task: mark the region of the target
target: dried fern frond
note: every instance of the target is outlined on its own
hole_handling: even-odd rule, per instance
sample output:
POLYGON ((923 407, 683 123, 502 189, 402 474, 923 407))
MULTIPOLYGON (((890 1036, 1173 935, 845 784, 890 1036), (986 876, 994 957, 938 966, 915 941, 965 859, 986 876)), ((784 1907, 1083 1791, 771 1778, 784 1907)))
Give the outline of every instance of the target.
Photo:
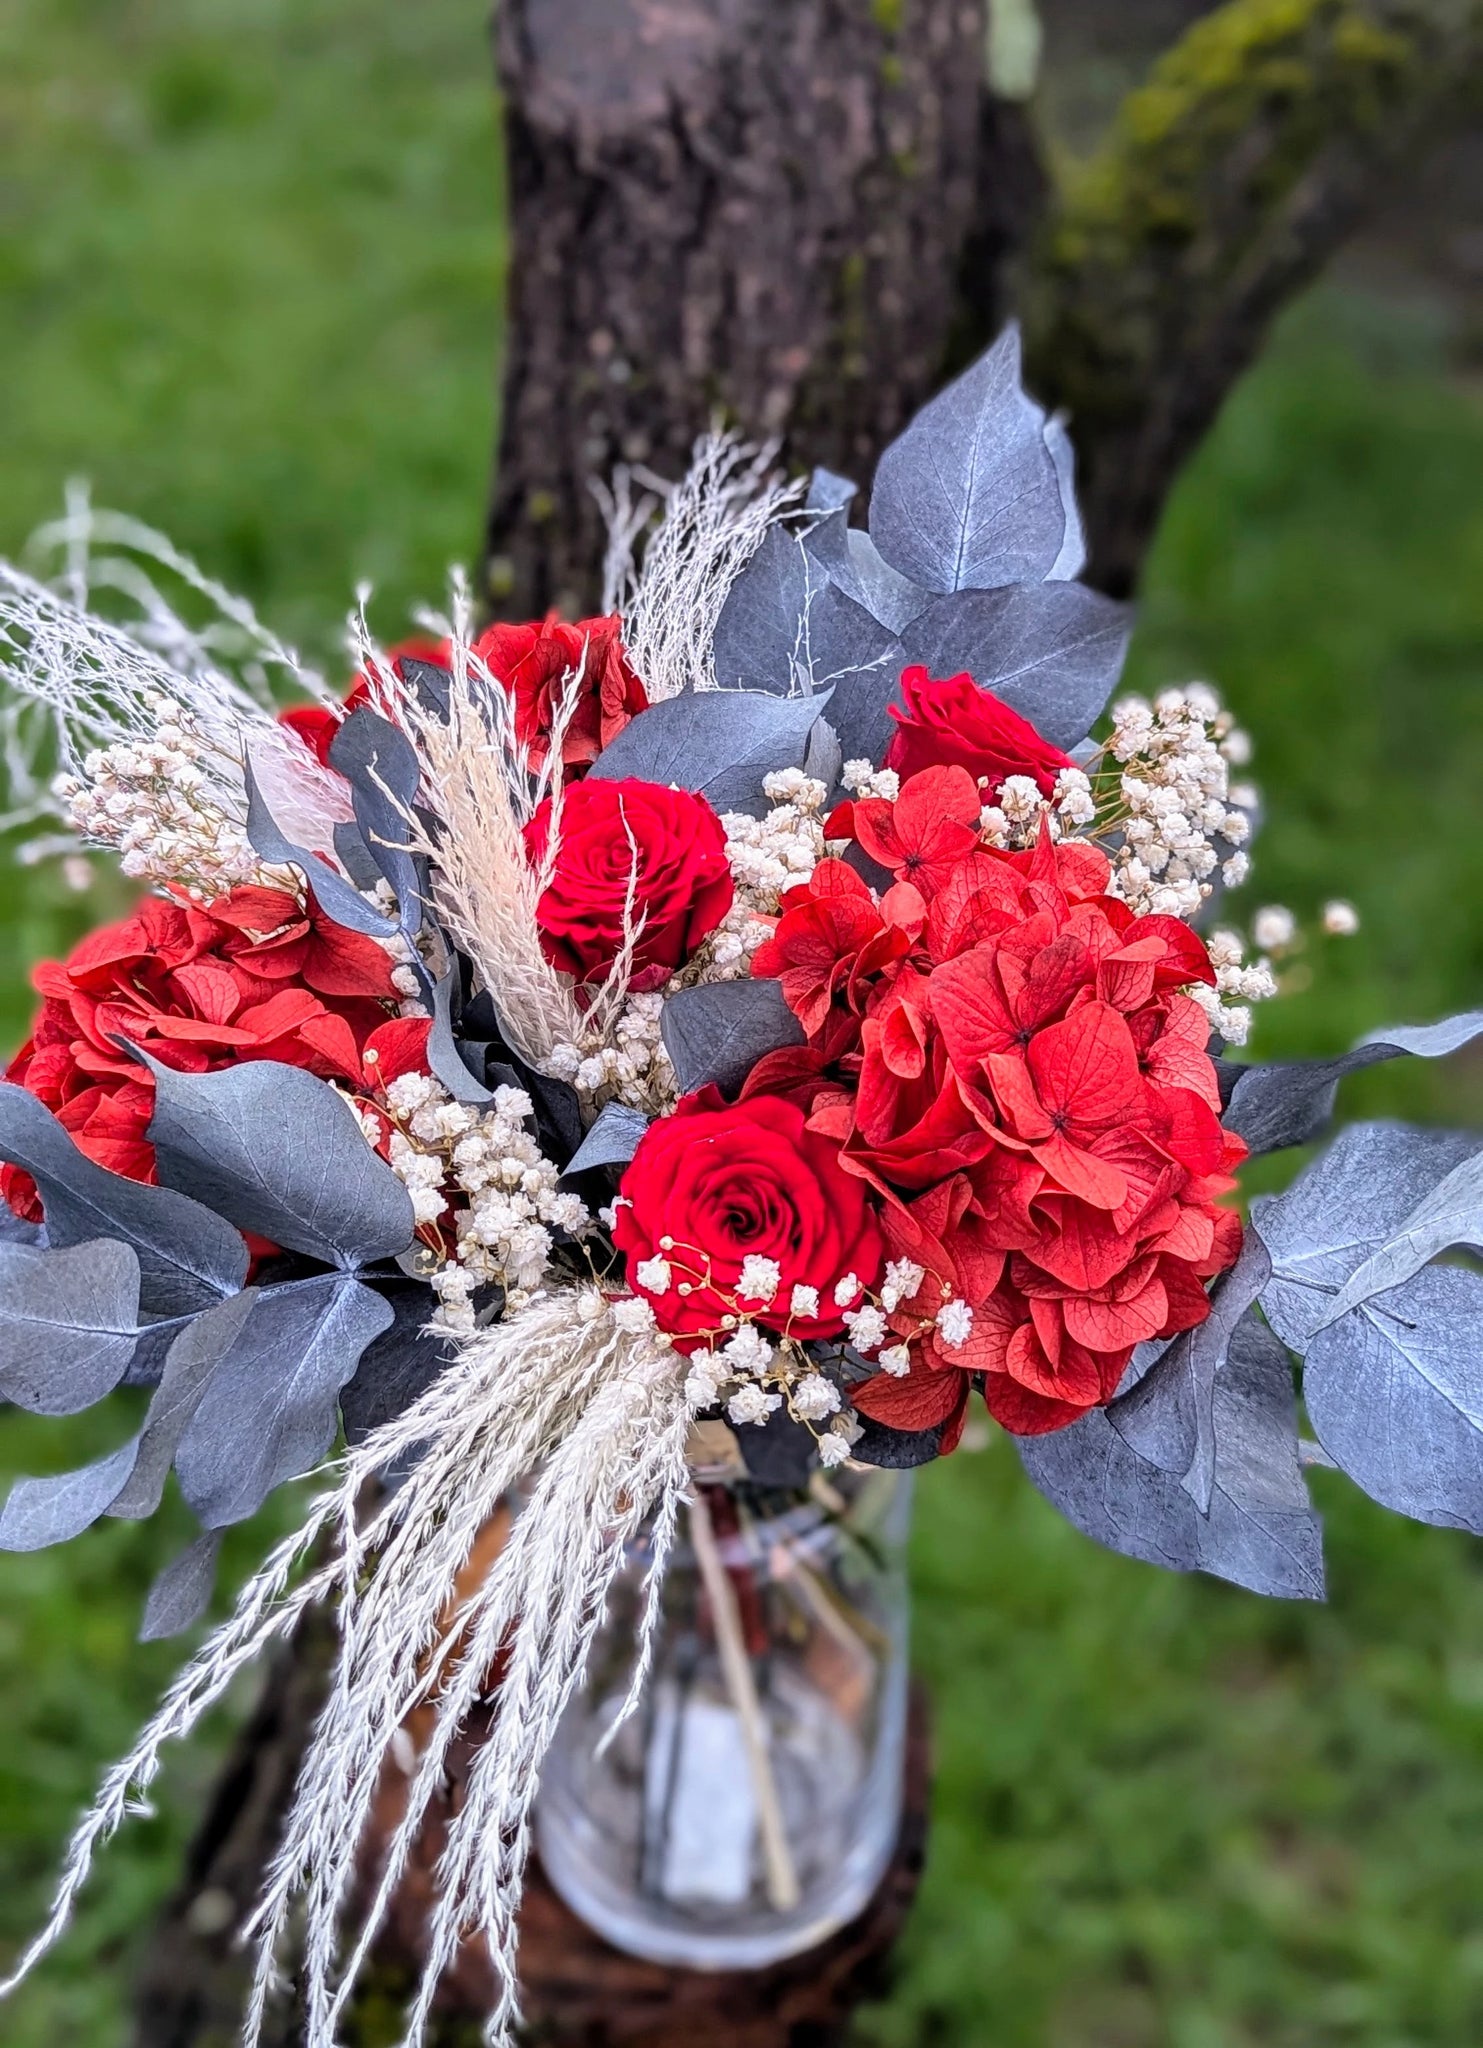
POLYGON ((717 688, 712 648, 717 623, 730 588, 762 542, 770 526, 800 506, 807 483, 782 480, 774 468, 778 443, 752 444, 731 433, 714 428, 696 442, 691 468, 678 484, 667 484, 643 471, 640 480, 663 500, 664 510, 636 565, 633 552, 641 526, 634 523, 630 484, 621 474, 610 497, 608 572, 617 609, 623 614, 626 649, 654 702, 691 690, 717 688))

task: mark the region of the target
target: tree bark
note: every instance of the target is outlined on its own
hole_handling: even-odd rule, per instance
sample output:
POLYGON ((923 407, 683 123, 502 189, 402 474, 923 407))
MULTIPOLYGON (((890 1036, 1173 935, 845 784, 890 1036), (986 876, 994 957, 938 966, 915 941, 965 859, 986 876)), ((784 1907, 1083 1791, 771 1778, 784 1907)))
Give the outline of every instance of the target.
POLYGON ((1090 580, 1119 597, 1132 590, 1170 489, 1238 379, 1258 354, 1277 313, 1314 278, 1388 190, 1397 163, 1414 156, 1478 102, 1483 70, 1483 7, 1478 0, 1233 0, 1191 29, 1124 104, 1106 148, 1062 189, 1038 237, 1021 295, 1027 333, 1027 379, 1040 397, 1069 411, 1090 550, 1090 580))
POLYGON ((876 455, 935 385, 954 325, 959 269, 972 237, 978 277, 992 280, 1007 227, 996 218, 998 125, 981 89, 985 33, 982 0, 502 0, 496 37, 508 137, 512 258, 502 439, 487 537, 486 598, 500 614, 536 616, 553 604, 575 613, 594 606, 605 535, 589 483, 623 461, 677 477, 697 434, 718 412, 750 436, 785 436, 790 461, 826 464, 867 483, 876 455))

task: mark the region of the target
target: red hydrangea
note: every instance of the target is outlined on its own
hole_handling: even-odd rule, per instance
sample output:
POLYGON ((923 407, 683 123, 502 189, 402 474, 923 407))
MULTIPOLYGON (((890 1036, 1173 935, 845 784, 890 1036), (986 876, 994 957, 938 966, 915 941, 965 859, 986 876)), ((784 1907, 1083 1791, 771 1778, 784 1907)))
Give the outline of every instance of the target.
MULTIPOLYGON (((548 959, 581 982, 603 979, 625 943, 625 925, 639 934, 633 947, 631 985, 640 990, 657 988, 690 957, 731 908, 734 890, 721 821, 703 797, 662 785, 629 779, 579 781, 563 793, 555 867, 537 905, 537 920, 548 959)), ((546 854, 553 808, 548 798, 525 830, 531 863, 539 868, 546 854)))
POLYGON ((1044 738, 1036 727, 965 672, 944 680, 933 680, 924 666, 906 668, 899 681, 904 707, 889 707, 896 726, 883 762, 905 779, 933 766, 957 765, 965 769, 977 784, 986 783, 995 795, 1007 777, 1018 774, 1033 778, 1043 795, 1051 796, 1058 771, 1072 765, 1071 758, 1044 738))
MULTIPOLYGON (((359 1088, 421 1064, 428 1023, 395 1018, 389 956, 369 939, 342 929, 284 892, 241 887, 204 908, 182 901, 147 898, 130 917, 88 935, 65 962, 43 963, 32 978, 43 1000, 31 1034, 5 1075, 51 1108, 86 1156, 113 1172, 144 1182, 154 1179, 154 1153, 145 1135, 153 1110, 154 1082, 117 1040, 139 1044, 164 1065, 186 1072, 210 1072, 248 1060, 273 1059, 359 1088)), ((29 1175, 9 1166, 0 1175, 0 1191, 16 1212, 36 1220, 41 1213, 29 1175)))
POLYGON ((771 1304, 742 1304, 755 1322, 804 1340, 839 1335, 846 1326, 833 1289, 851 1271, 864 1289, 878 1283, 883 1261, 883 1238, 864 1182, 843 1167, 837 1144, 810 1129, 797 1103, 764 1094, 730 1106, 713 1087, 682 1100, 673 1114, 651 1123, 622 1178, 613 1236, 615 1244, 627 1257, 630 1284, 652 1304, 659 1327, 677 1336, 681 1350, 692 1349, 703 1331, 722 1336, 723 1318, 735 1315, 743 1262, 750 1256, 775 1261, 781 1278, 771 1304), (812 1287, 820 1297, 817 1314, 793 1315, 790 1307, 794 1286, 812 1287), (669 1276, 663 1289, 648 1283, 647 1262, 663 1261, 669 1276))
POLYGON ((925 1269, 921 1289, 889 1312, 894 1341, 910 1349, 910 1373, 874 1376, 853 1394, 859 1412, 897 1428, 943 1427, 950 1448, 974 1380, 1005 1427, 1027 1434, 1062 1426, 1115 1392, 1137 1343, 1192 1327, 1208 1315, 1207 1283, 1236 1259, 1239 1219, 1221 1205, 1245 1147, 1219 1124, 1220 1101, 1203 1010, 1183 990, 1215 977, 1203 942, 1176 919, 1137 915, 1109 891, 1110 863, 1097 847, 1076 841, 1002 853, 978 842, 976 793, 964 768, 950 765, 908 779, 895 803, 858 801, 833 821, 898 878, 879 898, 847 864, 829 860, 786 899, 772 939, 754 956, 754 973, 777 977, 810 1042, 767 1056, 747 1084, 798 1101, 812 1129, 838 1143, 842 1165, 874 1189, 891 1255, 925 1269), (948 1298, 972 1309, 968 1335, 950 1347, 935 1322, 948 1298))

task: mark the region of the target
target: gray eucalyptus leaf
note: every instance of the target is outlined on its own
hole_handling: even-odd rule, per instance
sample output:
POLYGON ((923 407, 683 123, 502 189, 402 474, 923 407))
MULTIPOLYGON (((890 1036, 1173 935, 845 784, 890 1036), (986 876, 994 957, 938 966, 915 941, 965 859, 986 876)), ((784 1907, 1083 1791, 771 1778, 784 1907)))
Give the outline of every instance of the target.
POLYGON ((1426 1267, 1386 1294, 1372 1297, 1313 1336, 1304 1363, 1304 1398, 1314 1432, 1335 1463, 1373 1499, 1416 1520, 1483 1533, 1483 1275, 1454 1266, 1426 1267))
POLYGON ((449 716, 450 692, 450 670, 440 663, 405 655, 396 658, 395 666, 404 686, 411 689, 421 706, 446 724, 449 716))
POLYGON ((133 1249, 117 1240, 99 1239, 66 1248, 46 1249, 15 1243, 0 1243, 0 1398, 37 1414, 68 1416, 91 1406, 120 1384, 136 1347, 139 1300, 139 1264, 133 1249))
POLYGON ((1047 581, 1070 580, 1079 576, 1085 566, 1087 557, 1084 528, 1076 502, 1074 485, 1075 467, 1074 449, 1066 427, 1065 415, 1058 413, 1045 421, 1045 442, 1055 468, 1060 491, 1064 526, 1061 548, 1046 575, 1047 581))
POLYGON ((1084 739, 1103 710, 1121 672, 1131 628, 1129 609, 1077 583, 1051 581, 997 590, 967 590, 936 599, 902 631, 905 663, 924 665, 935 678, 965 672, 1032 722, 1048 740, 1068 751, 1084 739))
POLYGON ((1273 1275, 1261 1292, 1262 1309, 1282 1340, 1301 1354, 1322 1327, 1335 1300, 1355 1272, 1397 1232, 1405 1220, 1453 1170, 1478 1150, 1478 1134, 1419 1128, 1395 1122, 1381 1121, 1348 1125, 1282 1196, 1259 1198, 1252 1206, 1252 1219, 1268 1249, 1273 1275))
POLYGON ((105 1514, 128 1480, 139 1447, 136 1437, 88 1466, 53 1477, 16 1479, 0 1517, 0 1551, 34 1552, 75 1538, 105 1514))
POLYGON ((329 1275, 260 1291, 252 1313, 212 1373, 177 1450, 175 1464, 185 1498, 205 1529, 222 1527, 249 1518, 276 1486, 309 1470, 328 1452, 337 1434, 339 1390, 353 1377, 364 1348, 393 1321, 393 1310, 377 1293, 345 1275, 329 1275))
POLYGON ((899 645, 890 660, 877 669, 844 679, 835 685, 829 711, 829 723, 837 736, 843 761, 864 759, 879 764, 897 727, 889 714, 889 706, 902 704, 898 680, 904 663, 899 645))
POLYGON ((363 843, 397 898, 402 929, 412 934, 423 922, 425 885, 418 858, 410 851, 408 841, 422 773, 418 756, 403 732, 365 705, 351 712, 342 722, 329 744, 329 764, 350 783, 355 818, 363 843))
POLYGON ((858 493, 858 486, 849 479, 822 467, 816 467, 812 473, 805 505, 806 511, 826 513, 846 509, 858 493))
POLYGON ((624 1165, 631 1159, 651 1120, 641 1111, 616 1101, 607 1104, 601 1111, 563 1172, 563 1178, 595 1168, 624 1165))
POLYGON ((239 1289, 245 1282, 249 1262, 246 1244, 226 1220, 176 1190, 142 1184, 110 1173, 84 1156, 55 1117, 30 1093, 12 1084, 0 1083, 0 1157, 28 1171, 36 1181, 45 1212, 48 1243, 57 1248, 104 1237, 120 1240, 134 1251, 139 1263, 141 1306, 152 1315, 168 1316, 192 1313, 239 1289))
POLYGON ((896 637, 841 585, 849 581, 849 558, 843 512, 836 511, 802 534, 775 524, 729 593, 714 634, 713 655, 718 683, 723 691, 752 690, 783 696, 814 695, 844 676, 889 665, 896 637))
POLYGON ((452 1027, 452 1007, 460 970, 454 962, 434 984, 432 995, 432 1021, 427 1044, 428 1069, 457 1101, 466 1105, 481 1106, 492 1101, 494 1091, 477 1078, 467 1064, 452 1027))
POLYGON ((1270 1331, 1248 1313, 1232 1337, 1225 1367, 1214 1380, 1215 1472, 1208 1515, 1201 1512, 1176 1475, 1138 1454, 1098 1408, 1064 1430, 1014 1440, 1032 1483, 1076 1526, 1109 1549, 1179 1571, 1202 1571, 1276 1598, 1322 1599, 1321 1523, 1307 1496, 1299 1460, 1292 1373, 1286 1352, 1270 1331))
POLYGON ((24 1219, 14 1213, 4 1201, 0 1199, 0 1242, 36 1246, 45 1245, 45 1232, 41 1225, 24 1219))
POLYGON ((1457 1166, 1405 1217, 1395 1233, 1357 1267, 1326 1311, 1325 1324, 1334 1322, 1367 1299, 1398 1286, 1451 1246, 1483 1247, 1483 1152, 1482 1148, 1457 1166))
POLYGON ((338 1091, 305 1070, 270 1061, 253 1061, 212 1073, 179 1074, 140 1054, 156 1079, 156 1106, 149 1132, 162 1182, 194 1197, 238 1225, 287 1248, 347 1269, 396 1256, 410 1245, 416 1224, 406 1186, 369 1146, 352 1110, 338 1091))
POLYGON ((161 1569, 150 1587, 139 1632, 140 1642, 165 1639, 179 1634, 195 1625, 205 1614, 214 1590, 221 1543, 221 1531, 210 1530, 202 1532, 190 1545, 161 1569))
MULTIPOLYGON (((826 587, 827 579, 801 535, 775 522, 729 590, 714 632, 712 652, 718 686, 725 691, 755 691, 786 697, 809 692, 811 685, 803 626, 813 593, 826 587)), ((843 522, 843 513, 822 522, 827 528, 843 522)))
POLYGON ((815 696, 847 680, 863 676, 899 676, 899 647, 896 635, 841 589, 831 583, 814 595, 802 625, 804 654, 810 686, 815 696))
POLYGON ((355 1446, 376 1428, 399 1416, 424 1394, 451 1361, 449 1334, 429 1327, 435 1302, 425 1282, 377 1286, 392 1315, 385 1328, 367 1344, 352 1379, 341 1389, 340 1404, 347 1442, 355 1446))
POLYGON ((1214 1399, 1217 1376, 1226 1364, 1232 1337, 1272 1274, 1269 1256, 1257 1230, 1248 1226, 1240 1258, 1213 1291, 1208 1320, 1174 1338, 1142 1377, 1107 1407, 1108 1422, 1132 1449, 1178 1479, 1202 1514, 1209 1514, 1215 1481, 1214 1399))
POLYGON ((943 1426, 938 1425, 922 1430, 903 1430, 891 1428, 863 1416, 856 1418, 862 1431, 851 1447, 851 1456, 855 1461, 882 1469, 905 1470, 915 1469, 934 1462, 940 1455, 943 1426))
POLYGON ((805 1033, 783 998, 780 983, 770 978, 701 985, 678 991, 665 1001, 660 1020, 661 1036, 674 1068, 681 1095, 712 1082, 728 1094, 740 1087, 759 1058, 778 1047, 805 1043, 805 1033))
POLYGON ((1426 1026, 1389 1027, 1371 1035, 1350 1051, 1333 1059, 1246 1066, 1239 1072, 1222 1122, 1243 1137, 1253 1155, 1308 1142, 1324 1129, 1332 1116, 1338 1084, 1347 1075, 1404 1054, 1433 1058, 1456 1052, 1483 1032, 1483 1011, 1474 1011, 1426 1026))
POLYGON ((357 891, 373 891, 381 877, 380 868, 369 851, 355 822, 340 822, 332 827, 332 836, 336 858, 357 891))
POLYGON ((761 786, 768 774, 804 763, 813 726, 829 702, 829 693, 793 698, 773 696, 753 690, 686 692, 641 711, 601 754, 588 773, 592 778, 614 780, 633 778, 702 794, 717 812, 737 811, 759 816, 769 807, 761 786))
POLYGON ((879 461, 869 507, 870 534, 886 561, 917 584, 941 592, 1043 580, 1062 552, 1066 526, 1056 465, 1045 439, 1045 413, 1022 391, 1019 329, 1011 324, 979 361, 924 407, 879 461))
POLYGON ((812 728, 803 765, 804 773, 824 785, 826 792, 832 792, 838 786, 843 767, 844 757, 840 741, 829 719, 821 717, 812 728))
POLYGON ((173 1337, 140 1434, 137 1458, 126 1484, 108 1511, 115 1519, 144 1520, 158 1509, 177 1450, 213 1372, 234 1344, 262 1294, 251 1287, 190 1319, 173 1337))
POLYGON ((249 843, 263 860, 272 864, 296 866, 303 874, 307 885, 326 916, 347 929, 376 938, 385 939, 398 929, 397 922, 379 913, 355 887, 314 853, 290 840, 278 826, 259 787, 250 758, 244 769, 248 803, 246 830, 249 843))
POLYGON ((842 589, 882 624, 899 637, 908 625, 932 602, 935 592, 919 586, 887 563, 867 531, 853 527, 846 532, 847 566, 834 574, 842 589))

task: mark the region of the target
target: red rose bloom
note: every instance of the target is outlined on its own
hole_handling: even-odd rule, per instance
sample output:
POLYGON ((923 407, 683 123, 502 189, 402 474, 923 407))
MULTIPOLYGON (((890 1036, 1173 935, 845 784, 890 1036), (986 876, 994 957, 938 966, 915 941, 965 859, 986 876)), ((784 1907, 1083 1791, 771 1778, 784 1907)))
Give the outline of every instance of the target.
POLYGON ((514 703, 516 736, 537 767, 545 761, 564 682, 579 669, 583 679, 577 704, 562 741, 562 760, 568 769, 586 768, 648 701, 644 686, 628 662, 621 640, 621 619, 616 615, 566 624, 552 611, 541 623, 493 625, 482 634, 473 649, 510 693, 514 703))
MULTIPOLYGON (((552 875, 538 902, 537 917, 545 952, 554 965, 579 981, 601 980, 613 965, 623 945, 626 916, 639 931, 633 954, 633 987, 657 988, 694 953, 731 907, 734 891, 721 821, 703 797, 638 780, 585 780, 565 790, 560 815, 560 843, 552 875)), ((533 866, 545 860, 552 806, 547 799, 526 829, 526 846, 533 866)))
MULTIPOLYGON (((563 738, 562 759, 569 774, 580 774, 637 713, 647 708, 647 693, 628 660, 621 641, 621 619, 616 615, 567 624, 553 612, 540 622, 492 625, 474 642, 473 652, 508 691, 514 703, 516 736, 536 768, 546 761, 556 710, 569 675, 580 670, 582 681, 577 703, 563 738)), ((342 716, 327 707, 311 704, 280 713, 280 722, 296 732, 324 764, 342 716)), ((448 667, 448 642, 414 637, 387 650, 394 671, 405 658, 448 667)), ((364 675, 355 678, 343 702, 346 714, 372 699, 364 675)))
MULTIPOLYGON (((360 1086, 368 1072, 365 1054, 384 1054, 371 1068, 388 1078, 416 1061, 406 1021, 390 1016, 395 997, 387 954, 370 940, 335 925, 285 892, 241 887, 205 909, 182 902, 147 898, 133 915, 86 937, 65 963, 44 963, 32 978, 44 1001, 30 1036, 9 1067, 6 1078, 27 1089, 53 1111, 87 1157, 113 1172, 144 1182, 154 1179, 154 1158, 145 1133, 153 1111, 154 1081, 116 1040, 126 1038, 169 1067, 188 1072, 214 1071, 246 1060, 271 1059, 360 1086)), ((0 1190, 16 1212, 34 1219, 41 1213, 29 1175, 7 1166, 0 1175, 0 1190)))
POLYGON ((722 1330, 722 1317, 736 1313, 742 1263, 749 1255, 773 1260, 782 1276, 772 1304, 743 1303, 756 1322, 804 1340, 841 1334, 845 1326, 833 1289, 851 1271, 865 1289, 876 1285, 883 1265, 883 1238, 862 1182, 842 1169, 836 1145, 808 1129, 796 1102, 759 1095, 729 1107, 713 1087, 681 1101, 674 1114, 651 1123, 622 1179, 613 1242, 627 1256, 630 1284, 651 1303, 660 1327, 682 1339, 722 1330), (814 1317, 790 1316, 792 1289, 799 1284, 817 1289, 821 1306, 814 1317), (664 1259, 672 1277, 662 1292, 644 1286, 636 1268, 651 1259, 664 1259))
POLYGON ((924 666, 905 669, 900 684, 905 708, 889 707, 897 728, 885 753, 884 764, 905 779, 933 766, 956 765, 967 769, 977 785, 986 781, 995 795, 1009 775, 1031 776, 1044 796, 1051 796, 1058 771, 1072 765, 1070 757, 1042 737, 1034 726, 991 692, 977 685, 966 671, 946 680, 932 680, 924 666))
POLYGON ((753 972, 775 975, 810 1042, 768 1056, 764 1085, 792 1099, 876 1195, 891 1256, 924 1269, 918 1294, 888 1312, 893 1342, 908 1347, 910 1371, 875 1376, 851 1393, 859 1412, 896 1429, 941 1428, 944 1450, 957 1441, 971 1384, 980 1384, 992 1414, 1020 1434, 1059 1428, 1116 1393, 1137 1343, 1187 1330, 1209 1315, 1207 1284, 1235 1261, 1242 1240, 1238 1217, 1218 1206, 1245 1148, 1218 1123, 1220 1100, 1203 1011, 1183 990, 1215 978, 1204 944, 1171 917, 1140 917, 1108 891, 1111 865, 1096 846, 1072 841, 1010 854, 988 848, 970 828, 968 778, 957 764, 935 767, 905 782, 896 802, 860 801, 835 813, 830 832, 852 831, 868 855, 899 877, 880 899, 843 863, 823 863, 810 883, 788 893, 772 939, 754 956, 753 972), (956 1346, 943 1340, 937 1315, 951 1299, 956 1346))

